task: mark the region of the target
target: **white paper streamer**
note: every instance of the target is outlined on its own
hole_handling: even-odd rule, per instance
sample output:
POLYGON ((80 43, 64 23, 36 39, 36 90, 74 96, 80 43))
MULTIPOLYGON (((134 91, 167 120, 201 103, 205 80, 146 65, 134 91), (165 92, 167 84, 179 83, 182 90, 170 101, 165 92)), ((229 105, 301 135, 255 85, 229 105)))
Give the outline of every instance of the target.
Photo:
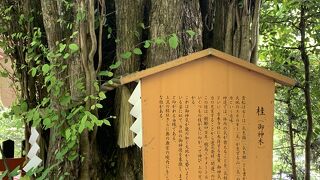
POLYGON ((36 156, 37 153, 40 148, 38 144, 36 143, 33 145, 32 146, 27 155, 28 158, 30 159, 35 156, 36 156))
POLYGON ((130 112, 130 114, 136 118, 137 118, 142 115, 140 114, 142 113, 141 110, 141 99, 139 99, 134 105, 130 112))
POLYGON ((139 131, 140 133, 142 125, 141 116, 139 116, 135 121, 130 128, 130 130, 137 134, 138 134, 139 131))
POLYGON ((129 101, 130 104, 134 105, 136 101, 140 99, 141 95, 141 82, 139 81, 136 87, 130 97, 128 101, 129 101))
POLYGON ((141 81, 139 81, 138 84, 134 90, 128 101, 129 101, 129 103, 133 105, 133 107, 130 112, 131 115, 136 118, 136 120, 132 125, 130 128, 130 130, 137 134, 134 138, 133 140, 137 146, 141 148, 143 146, 142 135, 142 114, 141 95, 141 81))
POLYGON ((30 160, 29 161, 23 169, 26 173, 27 172, 33 168, 35 168, 40 165, 40 163, 43 161, 36 155, 40 148, 36 141, 39 136, 39 134, 36 129, 35 127, 31 127, 31 134, 29 140, 30 145, 31 143, 31 147, 27 155, 27 156, 30 160))
POLYGON ((140 149, 143 145, 142 138, 142 131, 141 131, 135 136, 134 141, 135 143, 140 149))
POLYGON ((26 173, 27 172, 33 168, 35 168, 40 165, 40 163, 43 161, 37 156, 35 156, 31 159, 30 160, 23 169, 26 173))
POLYGON ((39 134, 36 129, 35 127, 31 127, 31 134, 29 140, 29 142, 32 146, 32 144, 36 143, 37 137, 38 139, 39 134))

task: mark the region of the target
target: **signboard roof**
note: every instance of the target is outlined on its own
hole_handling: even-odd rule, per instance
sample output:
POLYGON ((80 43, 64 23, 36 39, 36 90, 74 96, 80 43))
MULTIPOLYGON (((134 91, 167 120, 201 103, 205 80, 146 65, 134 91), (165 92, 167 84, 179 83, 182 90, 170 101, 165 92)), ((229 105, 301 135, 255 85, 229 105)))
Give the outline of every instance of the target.
POLYGON ((148 69, 131 74, 124 76, 120 78, 120 83, 121 85, 126 84, 157 73, 182 65, 202 58, 203 57, 210 56, 214 56, 219 58, 220 59, 232 64, 249 70, 270 78, 274 80, 276 82, 283 85, 292 86, 296 84, 296 81, 290 78, 277 73, 257 66, 253 64, 241 59, 222 52, 215 49, 209 48, 210 49, 203 50, 168 62, 148 69))

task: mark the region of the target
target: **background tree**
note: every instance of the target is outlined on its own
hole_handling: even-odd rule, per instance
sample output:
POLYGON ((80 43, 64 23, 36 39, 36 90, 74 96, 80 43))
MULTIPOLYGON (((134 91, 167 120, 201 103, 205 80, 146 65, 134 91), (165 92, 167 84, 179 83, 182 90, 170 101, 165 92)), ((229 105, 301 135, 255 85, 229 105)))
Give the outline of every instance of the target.
MULTIPOLYGON (((318 119, 319 115, 319 108, 313 103, 318 99, 319 91, 319 64, 317 60, 319 56, 319 36, 317 35, 319 30, 319 4, 315 1, 282 1, 281 3, 276 1, 266 1, 262 15, 262 26, 263 42, 261 58, 267 60, 272 68, 284 73, 294 76, 300 83, 294 91, 285 90, 278 93, 279 98, 290 100, 285 102, 289 105, 286 111, 291 115, 285 118, 285 125, 290 124, 294 127, 284 132, 290 134, 290 140, 295 142, 291 145, 291 154, 293 150, 300 151, 297 155, 298 157, 304 154, 304 169, 298 161, 297 171, 297 175, 293 174, 296 179, 301 179, 303 175, 305 179, 311 179, 310 173, 320 172, 316 164, 319 157, 315 152, 319 151, 318 141, 319 137, 319 125, 318 121, 313 122, 313 119, 318 119), (303 143, 304 153, 299 149, 303 143), (306 103, 301 105, 301 101, 306 103)), ((292 172, 295 172, 293 158, 292 163, 292 172)), ((287 154, 282 155, 287 157, 287 154)))

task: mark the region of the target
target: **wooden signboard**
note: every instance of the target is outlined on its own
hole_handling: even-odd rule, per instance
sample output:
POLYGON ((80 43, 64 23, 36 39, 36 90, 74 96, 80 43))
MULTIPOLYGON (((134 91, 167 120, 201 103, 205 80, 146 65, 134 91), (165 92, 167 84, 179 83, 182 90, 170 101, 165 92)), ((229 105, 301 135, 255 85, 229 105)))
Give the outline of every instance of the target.
POLYGON ((201 180, 228 179, 232 180, 257 179, 272 180, 272 148, 275 81, 287 85, 293 85, 295 81, 279 74, 263 69, 239 59, 213 49, 208 49, 167 63, 156 67, 121 78, 121 83, 123 84, 140 79, 141 83, 143 158, 143 180, 201 180))

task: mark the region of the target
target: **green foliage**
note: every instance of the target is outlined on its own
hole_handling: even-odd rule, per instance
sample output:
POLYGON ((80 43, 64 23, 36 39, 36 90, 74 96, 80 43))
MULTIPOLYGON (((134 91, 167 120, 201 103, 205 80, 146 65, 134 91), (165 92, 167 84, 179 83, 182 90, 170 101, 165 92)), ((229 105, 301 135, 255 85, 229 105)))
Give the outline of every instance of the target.
POLYGON ((135 48, 133 51, 134 54, 138 55, 142 55, 142 52, 140 48, 135 48))
POLYGON ((77 52, 79 49, 78 45, 73 43, 69 45, 69 49, 70 49, 72 53, 77 52))
MULTIPOLYGON (((261 63, 266 67, 291 77, 297 80, 302 87, 305 83, 304 76, 304 65, 301 59, 300 45, 301 37, 301 33, 299 29, 301 5, 308 6, 307 11, 306 45, 307 51, 310 61, 311 87, 312 109, 314 121, 314 127, 312 145, 313 158, 312 169, 312 173, 319 176, 320 170, 320 155, 315 152, 320 152, 320 136, 319 132, 320 124, 317 120, 320 115, 319 107, 320 83, 319 84, 320 66, 319 62, 320 54, 320 45, 319 31, 320 26, 319 13, 320 7, 316 0, 306 1, 275 1, 269 0, 262 3, 261 25, 261 37, 260 48, 259 52, 261 63)), ((297 164, 298 179, 303 179, 304 173, 304 148, 306 132, 306 113, 304 103, 304 91, 300 88, 288 88, 282 87, 276 89, 276 98, 275 109, 277 109, 275 116, 275 127, 274 158, 274 173, 284 172, 290 175, 291 171, 290 163, 291 163, 289 144, 288 126, 289 122, 288 111, 288 104, 290 104, 291 110, 293 112, 292 119, 293 130, 297 164)))
POLYGON ((125 59, 129 59, 131 57, 132 53, 133 52, 128 51, 126 52, 125 52, 121 54, 121 58, 125 59))
POLYGON ((100 76, 104 76, 111 77, 113 76, 113 72, 109 71, 100 71, 98 75, 100 76))

